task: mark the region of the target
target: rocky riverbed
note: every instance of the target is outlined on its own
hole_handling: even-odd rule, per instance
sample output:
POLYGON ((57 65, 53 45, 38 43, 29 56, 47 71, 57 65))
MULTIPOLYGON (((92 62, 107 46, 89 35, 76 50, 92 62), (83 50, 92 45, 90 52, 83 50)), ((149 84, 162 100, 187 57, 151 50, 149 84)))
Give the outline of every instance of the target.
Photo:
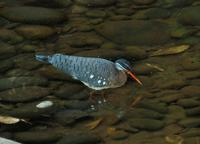
POLYGON ((200 144, 200 35, 200 0, 20 0, 5 0, 0 2, 0 137, 11 139, 26 144, 143 144, 200 144), (106 102, 102 101, 101 97, 97 97, 94 102, 89 99, 90 90, 79 82, 48 65, 35 60, 35 53, 51 54, 60 53, 71 55, 99 57, 114 61, 119 58, 127 58, 133 66, 135 72, 144 85, 140 86, 130 79, 123 87, 105 90, 106 102))

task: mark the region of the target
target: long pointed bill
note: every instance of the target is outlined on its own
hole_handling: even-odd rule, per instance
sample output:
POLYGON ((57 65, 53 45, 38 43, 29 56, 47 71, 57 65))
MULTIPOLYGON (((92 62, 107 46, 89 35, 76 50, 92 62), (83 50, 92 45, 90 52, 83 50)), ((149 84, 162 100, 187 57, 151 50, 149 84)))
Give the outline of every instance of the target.
POLYGON ((130 71, 128 69, 127 73, 135 80, 141 85, 143 85, 141 81, 130 71))

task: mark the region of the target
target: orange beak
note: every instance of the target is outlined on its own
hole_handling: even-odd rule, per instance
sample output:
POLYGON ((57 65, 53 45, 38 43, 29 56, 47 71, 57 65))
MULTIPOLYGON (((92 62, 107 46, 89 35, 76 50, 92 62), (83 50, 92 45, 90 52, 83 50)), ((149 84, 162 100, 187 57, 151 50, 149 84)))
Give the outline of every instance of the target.
POLYGON ((142 83, 131 71, 127 70, 127 73, 135 80, 141 85, 144 85, 142 83))

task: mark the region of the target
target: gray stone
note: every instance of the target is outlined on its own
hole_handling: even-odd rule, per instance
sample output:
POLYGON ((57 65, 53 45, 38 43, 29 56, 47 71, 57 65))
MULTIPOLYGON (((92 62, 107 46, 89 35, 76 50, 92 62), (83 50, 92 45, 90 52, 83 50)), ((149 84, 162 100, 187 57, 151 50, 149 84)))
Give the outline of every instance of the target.
POLYGON ((72 133, 67 134, 60 140, 55 144, 95 144, 100 143, 101 139, 101 138, 94 134, 86 132, 82 133, 78 132, 80 133, 70 132, 72 133))
POLYGON ((132 15, 135 11, 133 9, 129 8, 120 8, 116 9, 115 13, 121 15, 128 15, 126 16, 132 15))
POLYGON ((167 113, 168 112, 168 108, 166 104, 165 103, 161 103, 148 100, 144 100, 140 102, 140 104, 139 102, 137 106, 140 107, 152 110, 158 112, 162 114, 163 113, 167 113))
POLYGON ((170 34, 168 25, 164 23, 152 21, 132 20, 130 21, 112 21, 104 22, 103 24, 99 25, 96 27, 96 31, 102 35, 106 38, 111 40, 119 44, 128 45, 158 45, 163 44, 169 41, 170 39, 170 34))
POLYGON ((18 141, 25 143, 32 143, 37 144, 46 143, 50 143, 54 142, 63 136, 62 132, 61 131, 57 131, 53 129, 44 129, 46 130, 28 131, 21 132, 17 132, 14 134, 14 138, 18 141))
POLYGON ((200 25, 200 15, 198 13, 200 10, 200 6, 196 6, 194 7, 187 7, 181 10, 178 17, 180 22, 187 25, 200 25))
POLYGON ((104 11, 98 10, 88 10, 90 11, 86 12, 86 16, 92 18, 102 18, 106 17, 106 13, 104 11))
POLYGON ((32 86, 36 85, 37 86, 43 86, 48 84, 48 81, 44 78, 40 77, 36 77, 32 76, 33 77, 14 77, 4 78, 0 79, 0 91, 7 89, 19 87, 24 87, 29 86, 33 85, 32 86))
POLYGON ((90 109, 91 103, 87 101, 72 100, 67 100, 69 101, 64 101, 63 104, 63 106, 69 109, 80 110, 86 110, 90 109))
POLYGON ((16 88, 12 89, 1 92, 0 93, 0 101, 9 102, 25 102, 34 100, 47 96, 49 94, 49 90, 46 88, 44 88, 36 86, 30 86, 32 87, 28 87, 16 88))
POLYGON ((23 41, 23 37, 22 37, 15 32, 15 31, 7 29, 0 29, 0 39, 9 43, 13 44, 18 43, 23 41))
POLYGON ((5 72, 10 69, 13 68, 14 64, 13 61, 12 61, 8 59, 9 60, 1 60, 0 63, 0 72, 5 72))
POLYGON ((76 53, 75 55, 89 57, 96 57, 110 59, 115 59, 123 57, 125 57, 125 53, 121 51, 112 49, 96 49, 94 50, 90 50, 76 53))
POLYGON ((67 42, 70 46, 75 47, 93 46, 94 48, 94 46, 98 47, 99 46, 103 43, 102 38, 97 35, 93 33, 74 33, 76 34, 67 35, 62 37, 64 40, 65 38, 66 44, 67 42))
POLYGON ((130 57, 132 59, 137 59, 135 60, 139 59, 142 59, 147 58, 147 54, 144 48, 140 47, 132 46, 128 46, 124 48, 126 49, 125 50, 127 57, 130 57))
POLYGON ((182 94, 188 97, 199 96, 200 94, 200 87, 198 86, 187 86, 183 88, 182 87, 181 92, 182 94))
POLYGON ((153 130, 151 131, 155 130, 158 130, 164 127, 164 122, 163 122, 159 120, 150 119, 144 118, 133 118, 135 119, 131 119, 130 118, 129 123, 132 127, 144 130, 151 130, 149 131, 153 130))
POLYGON ((9 20, 16 22, 26 23, 35 24, 53 24, 58 23, 64 20, 65 19, 64 15, 65 14, 61 12, 53 9, 48 8, 36 7, 26 6, 22 7, 18 6, 19 7, 6 7, 1 9, 0 11, 0 15, 3 17, 4 17, 9 20))
POLYGON ((160 119, 164 117, 164 116, 158 112, 152 110, 140 108, 134 108, 134 109, 128 112, 126 117, 129 118, 145 118, 160 119))
MULTIPOLYGON (((187 115, 190 116, 198 116, 200 113, 200 106, 198 104, 198 107, 191 108, 186 110, 187 115)), ((199 102, 198 101, 198 103, 199 103, 199 102)))
POLYGON ((57 122, 63 125, 67 125, 77 122, 81 119, 88 118, 89 116, 89 114, 85 112, 78 110, 63 110, 65 111, 61 111, 55 114, 55 118, 57 122))
POLYGON ((179 79, 175 79, 175 80, 168 81, 160 85, 160 88, 165 89, 179 89, 185 86, 186 85, 187 85, 186 81, 180 79, 179 81, 179 79))
POLYGON ((184 97, 184 95, 179 93, 175 94, 164 95, 160 98, 159 99, 161 102, 170 103, 174 102, 183 97, 184 97))
POLYGON ((177 102, 177 104, 186 108, 191 108, 199 105, 199 101, 194 99, 195 98, 182 98, 184 99, 179 99, 177 102))
POLYGON ((16 54, 16 50, 14 46, 1 42, 0 43, 1 47, 0 48, 0 59, 3 59, 11 57, 15 55, 16 54))
POLYGON ((199 127, 200 125, 200 118, 187 118, 182 120, 178 123, 181 125, 188 128, 199 127))
POLYGON ((65 84, 58 89, 55 93, 56 96, 66 99, 71 99, 75 98, 73 99, 79 98, 75 95, 83 92, 83 87, 84 89, 83 85, 74 83, 67 83, 65 84))
MULTIPOLYGON (((200 136, 200 128, 192 128, 190 129, 181 135, 187 137, 191 137, 200 136)), ((190 142, 189 144, 191 144, 190 142)))
POLYGON ((113 4, 117 1, 115 0, 75 0, 77 3, 85 6, 92 7, 99 7, 108 6, 113 4))
POLYGON ((54 2, 57 6, 58 4, 58 7, 64 8, 68 7, 72 4, 72 0, 54 0, 54 2))
POLYGON ((133 2, 134 3, 138 5, 146 5, 154 3, 156 0, 132 0, 133 2))
POLYGON ((55 32, 53 28, 47 26, 35 25, 23 25, 18 27, 14 30, 18 33, 24 37, 28 39, 34 39, 32 40, 39 39, 44 39, 54 34, 55 32))

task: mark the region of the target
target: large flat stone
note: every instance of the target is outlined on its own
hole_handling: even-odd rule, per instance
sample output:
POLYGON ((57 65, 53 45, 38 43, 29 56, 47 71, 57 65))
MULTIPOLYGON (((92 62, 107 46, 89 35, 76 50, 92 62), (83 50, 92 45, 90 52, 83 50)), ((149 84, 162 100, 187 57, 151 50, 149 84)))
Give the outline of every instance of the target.
POLYGON ((52 9, 40 7, 32 7, 26 6, 22 7, 21 6, 17 7, 6 7, 1 9, 0 11, 0 15, 5 18, 11 21, 24 23, 37 24, 53 24, 58 23, 64 20, 65 18, 63 13, 59 11, 52 9))
POLYGON ((106 38, 115 42, 119 44, 128 45, 158 45, 166 43, 170 40, 170 34, 169 36, 170 31, 168 25, 164 23, 153 21, 133 20, 129 20, 131 21, 109 21, 99 25, 99 26, 96 27, 96 31, 100 34, 104 36, 106 38))

